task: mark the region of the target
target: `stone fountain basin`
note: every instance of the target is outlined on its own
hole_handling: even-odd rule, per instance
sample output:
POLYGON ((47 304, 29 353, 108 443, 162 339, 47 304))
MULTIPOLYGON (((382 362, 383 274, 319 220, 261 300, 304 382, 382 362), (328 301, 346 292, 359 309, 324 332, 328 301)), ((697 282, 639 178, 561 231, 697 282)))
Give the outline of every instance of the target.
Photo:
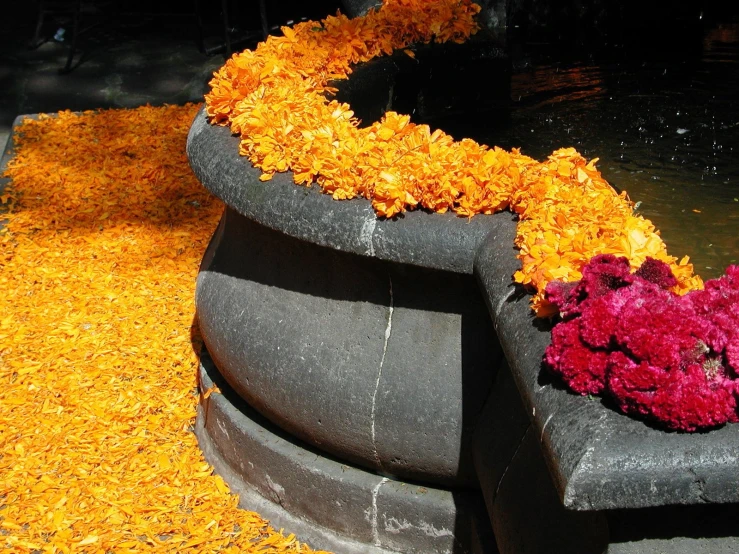
MULTIPOLYGON (((238 140, 224 128, 210 126, 201 110, 193 123, 188 141, 188 154, 196 177, 228 206, 204 259, 197 289, 198 317, 214 374, 252 409, 309 448, 284 459, 314 476, 294 482, 293 497, 325 475, 337 486, 334 498, 357 490, 358 515, 337 526, 344 511, 335 512, 331 499, 310 503, 321 495, 309 494, 290 511, 361 543, 395 551, 474 551, 476 489, 481 488, 500 552, 656 552, 668 543, 673 552, 736 551, 739 546, 732 527, 739 500, 739 425, 703 433, 668 433, 618 413, 605 403, 571 394, 544 372, 540 362, 550 338, 549 325, 533 317, 527 297, 510 279, 519 266, 513 244, 515 221, 509 212, 466 219, 414 210, 391 220, 378 220, 366 199, 338 203, 315 188, 296 187, 289 172, 262 183, 259 172, 238 154, 238 140), (388 525, 390 512, 419 519, 388 525), (407 485, 401 479, 414 483, 414 508, 406 504, 407 485), (381 487, 392 510, 377 509, 381 487), (709 538, 703 538, 706 517, 713 522, 709 538), (331 464, 331 471, 317 472, 320 464, 331 464), (427 497, 424 483, 435 487, 427 497), (472 493, 464 502, 459 492, 472 493)), ((360 66, 338 94, 364 119, 375 120, 388 108, 426 105, 431 79, 408 77, 408 58, 395 56, 360 66)), ((237 432, 236 417, 210 424, 200 417, 201 440, 208 448, 233 451, 221 473, 236 470, 240 479, 266 499, 276 490, 265 469, 258 479, 244 469, 244 448, 228 434, 237 432)), ((204 398, 204 413, 223 418, 239 402, 225 396, 222 410, 204 398)), ((252 438, 268 427, 255 427, 252 438)))
MULTIPOLYGON (((511 214, 469 220, 450 214, 432 214, 417 210, 389 220, 378 219, 367 200, 337 202, 314 187, 296 187, 290 172, 275 175, 270 182, 259 181, 261 172, 238 154, 238 140, 225 128, 210 126, 202 110, 194 120, 188 140, 188 154, 193 170, 204 186, 226 203, 226 211, 204 261, 197 285, 197 314, 208 352, 230 386, 255 409, 290 434, 340 459, 389 476, 452 487, 477 488, 470 449, 472 432, 494 379, 501 352, 472 272, 474 255, 483 238, 502 226, 513 227, 511 214)), ((413 59, 402 52, 358 65, 348 80, 336 82, 337 100, 349 102, 358 118, 368 124, 392 108, 422 120, 438 116, 448 120, 473 109, 476 116, 497 114, 508 106, 508 60, 500 49, 483 37, 462 45, 420 45, 413 59), (474 78, 481 87, 459 87, 474 78)))
POLYGON ((228 205, 207 253, 197 283, 197 315, 208 352, 230 386, 254 408, 283 430, 334 456, 385 475, 455 487, 476 487, 470 447, 472 432, 492 386, 502 353, 472 272, 475 252, 484 238, 499 228, 515 226, 511 214, 468 219, 416 211, 391 220, 378 220, 367 200, 339 202, 313 188, 295 186, 289 173, 275 175, 271 181, 259 182, 260 172, 238 153, 238 141, 226 128, 210 126, 201 111, 193 123, 188 141, 188 153, 194 172, 205 186, 228 205))
MULTIPOLYGON (((481 487, 500 552, 654 552, 737 551, 739 541, 733 528, 739 500, 739 425, 730 425, 706 433, 669 433, 618 413, 601 401, 571 394, 544 372, 540 361, 550 339, 549 326, 533 317, 526 295, 510 281, 518 266, 513 245, 515 222, 509 213, 476 217, 469 221, 454 216, 412 212, 391 221, 377 220, 367 201, 337 202, 315 189, 296 187, 287 173, 263 184, 258 172, 237 154, 236 140, 226 129, 210 127, 201 112, 193 124, 187 149, 194 169, 204 185, 227 202, 226 212, 205 258, 198 282, 198 314, 206 345, 223 377, 250 405, 276 425, 328 455, 378 472, 454 490, 481 487)), ((418 551, 419 541, 397 542, 396 527, 386 527, 396 551, 418 551)), ((446 523, 457 518, 454 503, 437 488, 446 523)), ((424 551, 444 551, 448 546, 426 543, 424 551)), ((346 535, 356 532, 356 517, 347 527, 346 535)), ((345 479, 337 469, 336 482, 345 479)), ((426 505, 418 513, 431 514, 426 505)))

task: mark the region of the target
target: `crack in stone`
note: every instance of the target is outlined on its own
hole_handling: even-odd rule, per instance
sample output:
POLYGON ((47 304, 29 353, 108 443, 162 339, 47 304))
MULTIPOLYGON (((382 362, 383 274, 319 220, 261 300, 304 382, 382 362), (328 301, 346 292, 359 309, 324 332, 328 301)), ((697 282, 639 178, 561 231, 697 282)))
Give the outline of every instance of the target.
POLYGON ((377 485, 372 489, 372 501, 371 524, 372 538, 374 546, 381 546, 381 543, 379 535, 378 514, 377 500, 381 486, 390 480, 384 476, 377 485))
POLYGON ((372 446, 375 459, 378 465, 378 469, 382 472, 382 463, 377 452, 376 441, 375 416, 376 412, 376 402, 380 384, 385 359, 387 351, 388 344, 392 329, 392 319, 394 308, 394 300, 392 280, 389 276, 389 296, 388 319, 384 337, 383 350, 379 366, 379 369, 372 398, 371 411, 371 434, 372 446))
POLYGON ((530 423, 526 430, 523 434, 513 454, 500 477, 494 494, 493 501, 497 498, 500 488, 503 482, 505 476, 508 470, 515 459, 517 454, 521 447, 525 439, 532 427, 530 423))
POLYGON ((495 308, 495 327, 497 332, 497 321, 500 314, 506 301, 515 293, 515 289, 510 289, 498 302, 495 308))
POLYGON ((698 476, 698 474, 694 468, 690 467, 688 470, 692 477, 691 489, 695 492, 702 503, 711 503, 711 500, 707 494, 705 490, 705 479, 698 476))
POLYGON ((373 241, 373 237, 377 222, 377 217, 374 212, 371 212, 367 220, 363 224, 360 233, 360 239, 364 244, 366 248, 366 254, 374 257, 375 253, 373 241))
POLYGON ((267 486, 272 494, 273 500, 279 505, 284 508, 283 499, 285 491, 284 487, 283 487, 272 480, 269 474, 266 474, 266 482, 267 486))
POLYGON ((543 439, 545 432, 547 426, 552 419, 556 413, 555 411, 554 413, 550 414, 546 420, 542 428, 540 436, 540 442, 543 442, 543 439))

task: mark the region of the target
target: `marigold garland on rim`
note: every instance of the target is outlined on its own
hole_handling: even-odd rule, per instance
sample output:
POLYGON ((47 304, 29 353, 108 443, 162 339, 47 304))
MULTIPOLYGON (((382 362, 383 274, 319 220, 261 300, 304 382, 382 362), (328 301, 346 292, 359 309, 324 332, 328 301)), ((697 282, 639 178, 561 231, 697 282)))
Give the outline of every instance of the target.
MULTIPOLYGON (((561 312, 563 296, 555 293, 548 299, 544 290, 563 286, 587 289, 590 268, 600 260, 616 260, 636 284, 631 299, 654 304, 662 301, 685 307, 707 299, 718 305, 716 289, 732 296, 721 317, 702 326, 725 341, 693 340, 678 356, 682 362, 671 365, 658 362, 660 349, 648 345, 637 367, 633 350, 610 338, 608 348, 587 342, 599 328, 595 321, 606 311, 583 302, 583 318, 557 324, 546 362, 578 392, 609 392, 624 411, 653 418, 677 429, 692 430, 737 420, 735 393, 737 339, 730 326, 739 301, 735 293, 736 267, 705 291, 687 256, 680 260, 670 255, 653 224, 639 215, 625 193, 616 193, 595 167, 596 159, 588 161, 572 148, 559 149, 543 162, 467 139, 456 141, 442 131, 412 123, 409 116, 390 112, 361 130, 350 107, 330 99, 329 79, 347 79, 353 65, 418 43, 464 41, 479 30, 474 18, 481 8, 467 0, 386 0, 380 9, 352 21, 340 15, 283 29, 284 37, 271 37, 254 50, 235 55, 214 75, 205 108, 213 123, 227 125, 240 139, 240 152, 263 171, 262 180, 269 180, 274 172, 292 170, 296 184, 310 185, 314 182, 338 201, 362 196, 370 200, 379 217, 391 217, 406 210, 421 208, 442 213, 450 210, 467 217, 509 209, 519 215, 516 240, 522 267, 512 277, 535 291, 532 304, 538 316, 554 316, 561 312), (647 286, 640 275, 654 271, 671 277, 647 286), (712 391, 714 401, 700 401, 697 391, 712 391)), ((670 333, 668 325, 632 330, 621 334, 670 333)), ((629 295, 613 291, 611 299, 629 295)))
POLYGON ((206 101, 206 112, 214 123, 227 126, 241 138, 240 151, 269 179, 274 172, 292 170, 296 184, 309 185, 314 182, 336 199, 369 198, 379 217, 390 217, 408 209, 422 208, 442 213, 451 210, 464 217, 510 209, 521 216, 515 244, 519 247, 522 267, 514 276, 517 282, 535 287, 534 307, 540 316, 554 315, 554 309, 542 296, 546 285, 553 280, 574 281, 582 278, 581 270, 591 257, 601 254, 625 255, 634 271, 650 256, 668 263, 678 280, 673 290, 681 294, 703 286, 686 257, 679 261, 670 255, 651 222, 634 213, 634 206, 625 194, 616 194, 595 168, 595 159, 589 162, 571 148, 556 151, 542 164, 514 150, 509 152, 479 144, 467 138, 457 142, 444 132, 410 122, 410 116, 389 112, 380 120, 360 130, 349 105, 330 100, 329 80, 346 79, 351 72, 351 66, 417 43, 463 41, 479 30, 474 18, 481 8, 468 0, 386 0, 380 9, 353 20, 340 15, 283 28, 283 37, 270 37, 254 50, 236 54, 214 75, 206 101))

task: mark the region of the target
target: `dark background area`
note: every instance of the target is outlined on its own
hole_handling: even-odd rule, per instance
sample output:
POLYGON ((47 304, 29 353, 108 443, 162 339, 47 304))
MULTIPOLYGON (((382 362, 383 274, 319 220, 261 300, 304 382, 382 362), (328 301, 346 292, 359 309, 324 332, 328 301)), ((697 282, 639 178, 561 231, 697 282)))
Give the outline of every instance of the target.
POLYGON ((623 48, 636 49, 660 46, 669 43, 683 42, 714 21, 723 20, 739 12, 739 3, 714 0, 703 0, 680 2, 672 0, 580 0, 545 1, 535 0, 509 0, 509 40, 530 45, 533 49, 542 44, 555 49, 559 53, 598 54, 623 48))
MULTIPOLYGON (((0 25, 0 141, 5 145, 13 120, 19 114, 136 106, 145 104, 182 103, 202 100, 212 73, 225 62, 225 34, 220 1, 200 0, 199 5, 205 53, 199 49, 199 35, 193 0, 157 0, 83 1, 80 36, 70 72, 64 72, 68 57, 73 24, 72 11, 75 1, 45 2, 48 8, 58 8, 58 13, 47 15, 40 30, 38 43, 33 44, 40 5, 38 1, 5 3, 0 25), (59 29, 65 29, 63 41, 53 38, 59 29)), ((263 37, 258 0, 228 2, 230 34, 235 51, 254 47, 263 37)), ((321 18, 339 9, 339 0, 315 0, 308 2, 266 0, 268 23, 278 32, 277 27, 302 18, 321 18)))
MULTIPOLYGON (((165 0, 115 0, 83 1, 82 28, 93 27, 82 34, 69 72, 64 74, 72 31, 71 12, 46 17, 36 45, 32 45, 40 3, 36 1, 6 3, 0 25, 0 141, 5 142, 14 118, 19 114, 116 107, 200 101, 213 71, 224 63, 224 30, 221 1, 165 0), (198 27, 192 10, 198 4, 205 52, 199 50, 198 27), (58 29, 66 29, 63 42, 52 39, 58 29)), ((714 20, 726 20, 739 11, 739 4, 709 0, 688 3, 663 0, 548 0, 509 0, 508 48, 515 71, 540 63, 542 59, 555 62, 571 59, 647 59, 662 55, 674 61, 700 55, 703 36, 714 20)), ((341 0, 265 0, 269 25, 274 27, 304 18, 318 19, 339 9, 341 0)), ((253 47, 263 38, 258 0, 240 1, 228 1, 233 50, 253 47)), ((76 2, 64 0, 46 3, 70 7, 76 2)), ((463 83, 459 86, 475 86, 475 83, 463 83)))

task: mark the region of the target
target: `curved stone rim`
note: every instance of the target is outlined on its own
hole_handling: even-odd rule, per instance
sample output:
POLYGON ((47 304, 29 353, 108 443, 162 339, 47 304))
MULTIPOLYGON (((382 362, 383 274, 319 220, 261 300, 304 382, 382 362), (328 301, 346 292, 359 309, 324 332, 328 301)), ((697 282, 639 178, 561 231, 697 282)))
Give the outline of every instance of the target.
MULTIPOLYGON (((378 218, 369 200, 361 197, 339 202, 321 191, 319 185, 299 186, 294 183, 293 172, 275 173, 269 182, 260 181, 262 172, 239 154, 239 137, 232 135, 229 128, 209 124, 203 107, 196 115, 187 138, 187 155, 195 175, 205 187, 239 213, 263 225, 300 239, 337 250, 399 263, 472 275, 474 257, 483 239, 504 220, 515 217, 509 212, 465 218, 450 211, 443 214, 435 213, 420 208, 404 212, 390 219, 378 218)), ((401 51, 358 64, 349 78, 330 82, 336 90, 336 99, 350 104, 360 121, 377 121, 388 109, 406 113, 417 112, 421 118, 441 117, 443 121, 458 117, 446 103, 464 107, 463 113, 470 115, 469 104, 475 105, 474 117, 483 118, 507 109, 510 93, 507 77, 508 59, 506 54, 484 30, 462 44, 416 44, 412 48, 416 55, 412 59, 401 51), (492 64, 500 74, 507 86, 488 89, 484 95, 458 97, 459 86, 446 90, 439 80, 448 71, 458 71, 458 64, 452 61, 460 56, 469 59, 477 71, 492 64), (408 79, 420 82, 438 92, 439 97, 432 101, 421 89, 409 84, 408 79)))
POLYGON ((268 182, 259 181, 261 171, 238 153, 239 140, 227 127, 209 125, 203 108, 196 115, 187 138, 187 152, 191 167, 202 184, 227 204, 243 215, 263 225, 299 239, 339 250, 389 261, 472 275, 474 256, 483 239, 491 232, 514 217, 510 212, 500 212, 491 216, 479 215, 467 220, 449 212, 445 214, 430 213, 420 210, 410 211, 391 219, 379 219, 366 198, 356 198, 349 201, 337 201, 315 187, 296 186, 290 172, 278 173, 268 182))

